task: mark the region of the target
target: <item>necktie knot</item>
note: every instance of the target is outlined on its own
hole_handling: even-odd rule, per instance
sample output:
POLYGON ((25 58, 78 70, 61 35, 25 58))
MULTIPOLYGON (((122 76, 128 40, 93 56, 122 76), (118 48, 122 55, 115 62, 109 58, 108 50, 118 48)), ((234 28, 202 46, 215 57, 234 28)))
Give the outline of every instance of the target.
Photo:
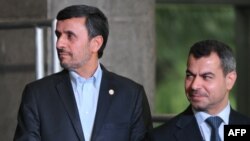
POLYGON ((218 129, 223 120, 219 117, 217 116, 213 116, 215 117, 210 117, 206 119, 206 121, 209 125, 211 128, 215 128, 218 129))

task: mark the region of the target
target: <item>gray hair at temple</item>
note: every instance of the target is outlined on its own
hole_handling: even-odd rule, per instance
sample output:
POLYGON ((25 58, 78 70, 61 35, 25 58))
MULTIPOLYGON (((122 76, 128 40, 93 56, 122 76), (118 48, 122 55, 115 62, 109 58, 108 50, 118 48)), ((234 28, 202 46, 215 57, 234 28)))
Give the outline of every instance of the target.
POLYGON ((208 56, 212 53, 216 53, 220 59, 221 63, 221 66, 223 70, 224 75, 226 75, 231 72, 234 71, 236 71, 236 61, 233 53, 231 48, 227 45, 226 44, 216 40, 204 40, 202 41, 197 42, 190 48, 189 55, 189 56, 192 55, 197 59, 208 56))

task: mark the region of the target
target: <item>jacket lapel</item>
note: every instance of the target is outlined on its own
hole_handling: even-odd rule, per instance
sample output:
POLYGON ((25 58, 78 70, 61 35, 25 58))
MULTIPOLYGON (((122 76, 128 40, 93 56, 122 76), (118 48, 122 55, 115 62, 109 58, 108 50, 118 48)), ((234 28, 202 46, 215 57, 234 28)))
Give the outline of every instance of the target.
POLYGON ((72 86, 71 85, 68 71, 64 70, 62 73, 61 77, 58 82, 56 86, 58 92, 64 105, 69 117, 70 117, 71 121, 76 132, 78 136, 81 141, 84 141, 83 131, 82 129, 80 120, 79 115, 77 108, 76 101, 75 103, 75 98, 73 92, 72 86))
POLYGON ((236 111, 234 111, 230 106, 230 113, 229 118, 229 122, 230 126, 232 124, 239 124, 239 121, 241 121, 241 119, 238 119, 238 117, 236 111))
POLYGON ((95 119, 92 135, 92 140, 95 140, 102 127, 103 123, 104 123, 106 118, 105 118, 108 112, 110 106, 112 102, 112 98, 115 94, 116 90, 113 86, 111 78, 111 73, 109 72, 102 66, 103 73, 102 76, 101 84, 99 94, 98 102, 95 119), (110 90, 114 92, 114 95, 110 95, 110 90))
POLYGON ((175 137, 176 137, 178 141, 184 141, 182 140, 189 141, 202 141, 202 137, 196 120, 193 114, 191 107, 189 106, 182 114, 182 115, 176 124, 179 130, 175 133, 175 137))

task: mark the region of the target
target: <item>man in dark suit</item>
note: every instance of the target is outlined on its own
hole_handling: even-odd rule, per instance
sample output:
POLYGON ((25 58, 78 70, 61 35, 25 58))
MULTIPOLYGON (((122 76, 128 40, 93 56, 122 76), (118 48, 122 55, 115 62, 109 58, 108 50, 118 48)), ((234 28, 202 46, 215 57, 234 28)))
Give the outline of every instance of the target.
POLYGON ((150 110, 144 89, 142 86, 126 78, 108 71, 99 63, 99 59, 102 55, 107 41, 109 31, 107 17, 97 8, 84 5, 74 5, 65 8, 58 13, 56 31, 57 41, 56 45, 61 65, 65 70, 26 85, 23 94, 18 116, 18 123, 14 139, 16 141, 140 141, 145 139, 148 130, 152 127, 150 110))
POLYGON ((231 108, 229 100, 229 93, 235 83, 237 75, 236 72, 236 62, 231 49, 224 43, 214 40, 205 40, 196 43, 191 47, 188 58, 185 82, 185 90, 187 98, 191 105, 183 112, 172 119, 168 122, 154 129, 152 133, 152 137, 154 141, 215 141, 215 138, 224 141, 223 134, 224 125, 233 124, 250 124, 250 119, 247 117, 242 115, 231 108), (209 121, 210 118, 216 119, 217 128, 212 129, 212 126, 209 121))

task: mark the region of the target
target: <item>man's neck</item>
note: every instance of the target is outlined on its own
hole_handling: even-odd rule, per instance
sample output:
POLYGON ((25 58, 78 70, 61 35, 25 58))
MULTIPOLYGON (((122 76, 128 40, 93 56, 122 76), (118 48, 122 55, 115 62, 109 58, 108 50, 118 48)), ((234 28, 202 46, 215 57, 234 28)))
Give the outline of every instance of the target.
POLYGON ((85 64, 80 68, 74 71, 77 73, 82 77, 86 79, 90 78, 91 77, 92 77, 95 72, 97 68, 99 63, 97 59, 96 61, 89 62, 85 64))

